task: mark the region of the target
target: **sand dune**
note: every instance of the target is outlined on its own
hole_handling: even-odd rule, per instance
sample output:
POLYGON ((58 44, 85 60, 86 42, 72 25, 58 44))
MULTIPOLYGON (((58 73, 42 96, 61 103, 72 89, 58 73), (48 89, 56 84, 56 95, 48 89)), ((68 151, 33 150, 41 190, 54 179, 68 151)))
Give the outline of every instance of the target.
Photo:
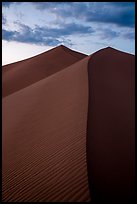
POLYGON ((42 202, 51 201, 88 201, 90 200, 87 175, 86 148, 86 130, 87 118, 88 96, 87 69, 82 68, 87 66, 87 60, 83 60, 79 63, 75 64, 70 67, 36 83, 12 94, 3 99, 3 122, 4 120, 3 129, 3 201, 27 201, 31 202, 36 201, 42 202))
POLYGON ((3 67, 3 113, 2 166, 2 194, 3 202, 93 202, 118 203, 118 201, 126 203, 132 201, 134 190, 134 82, 134 56, 111 48, 102 49, 90 56, 75 52, 63 46, 60 46, 38 56, 19 62, 9 65, 3 67))
POLYGON ((134 115, 135 109, 134 105, 135 101, 135 77, 135 63, 134 56, 108 47, 99 51, 94 54, 89 61, 88 73, 89 79, 89 103, 88 118, 87 141, 88 161, 90 187, 91 187, 93 196, 96 202, 115 203, 132 203, 134 191, 134 185, 135 163, 134 159, 135 149, 135 132, 134 115))
POLYGON ((2 93, 3 97, 4 97, 13 93, 34 83, 61 70, 70 65, 84 58, 87 55, 73 51, 66 47, 61 45, 37 56, 18 62, 3 66, 2 75, 2 83, 3 89, 2 93))

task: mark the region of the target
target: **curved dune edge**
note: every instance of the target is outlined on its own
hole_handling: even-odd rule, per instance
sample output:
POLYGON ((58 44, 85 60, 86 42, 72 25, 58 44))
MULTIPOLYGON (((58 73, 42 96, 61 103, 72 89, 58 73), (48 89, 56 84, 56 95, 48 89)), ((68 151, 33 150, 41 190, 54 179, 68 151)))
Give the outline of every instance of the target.
POLYGON ((88 174, 91 197, 95 203, 133 203, 135 187, 134 185, 135 175, 135 123, 134 119, 135 107, 135 60, 134 56, 108 47, 97 52, 92 55, 89 61, 88 66, 89 92, 88 121, 87 119, 87 156, 88 174))
MULTIPOLYGON (((47 77, 39 79, 20 89, 13 92, 3 98, 3 146, 2 171, 3 175, 2 180, 2 193, 3 201, 18 202, 84 202, 127 203, 131 203, 134 196, 134 139, 135 141, 134 127, 134 56, 111 48, 105 48, 71 65, 56 71, 47 77)), ((71 51, 68 56, 75 55, 71 51)), ((78 53, 77 58, 80 58, 78 53)))
POLYGON ((82 54, 72 50, 64 46, 59 46, 57 47, 52 49, 48 51, 38 55, 25 60, 23 60, 18 62, 3 66, 2 73, 2 85, 3 89, 2 92, 2 96, 5 97, 11 94, 35 83, 56 73, 57 72, 62 70, 73 64, 86 57, 87 55, 82 54))
POLYGON ((88 202, 91 200, 89 190, 87 172, 86 149, 86 132, 87 120, 88 98, 88 80, 87 69, 88 57, 47 78, 35 83, 4 98, 3 99, 3 150, 2 171, 3 175, 2 180, 2 192, 3 202, 84 202, 88 202))

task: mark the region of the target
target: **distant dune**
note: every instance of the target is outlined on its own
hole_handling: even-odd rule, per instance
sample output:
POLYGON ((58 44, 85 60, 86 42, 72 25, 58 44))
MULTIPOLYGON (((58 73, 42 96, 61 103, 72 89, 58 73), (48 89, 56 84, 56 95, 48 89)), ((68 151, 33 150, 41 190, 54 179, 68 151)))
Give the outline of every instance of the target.
POLYGON ((2 78, 3 88, 3 95, 4 97, 21 89, 26 87, 59 71, 76 62, 84 58, 87 55, 73 51, 66 47, 61 45, 35 57, 29 58, 29 59, 18 62, 3 66, 2 78))
POLYGON ((134 81, 134 56, 108 47, 97 52, 89 56, 74 51, 64 46, 59 46, 40 55, 22 61, 7 65, 2 68, 3 107, 2 114, 2 196, 3 202, 60 202, 123 203, 131 203, 134 197, 134 152, 135 148, 134 115, 134 92, 135 88, 134 81))

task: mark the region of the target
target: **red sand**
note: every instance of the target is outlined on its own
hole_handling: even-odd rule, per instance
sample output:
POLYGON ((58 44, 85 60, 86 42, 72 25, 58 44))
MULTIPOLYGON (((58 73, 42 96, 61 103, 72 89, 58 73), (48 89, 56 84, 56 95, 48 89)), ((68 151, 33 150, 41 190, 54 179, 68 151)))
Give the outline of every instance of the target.
POLYGON ((111 203, 118 201, 132 200, 134 188, 134 113, 134 56, 109 48, 101 50, 90 56, 75 52, 63 46, 60 46, 30 59, 8 65, 3 67, 3 110, 2 169, 2 192, 3 202, 71 202, 80 202, 103 201, 111 203))
POLYGON ((78 61, 81 59, 83 59, 86 55, 73 51, 66 47, 61 45, 46 52, 37 56, 18 62, 3 66, 2 76, 3 96, 4 97, 13 93, 34 83, 51 75, 78 61))
POLYGON ((95 202, 100 203, 100 202, 107 203, 132 203, 134 195, 135 165, 135 126, 134 122, 135 104, 135 60, 134 56, 111 48, 106 48, 95 53, 90 60, 88 69, 89 83, 89 102, 87 138, 88 166, 90 174, 89 176, 89 180, 95 202))

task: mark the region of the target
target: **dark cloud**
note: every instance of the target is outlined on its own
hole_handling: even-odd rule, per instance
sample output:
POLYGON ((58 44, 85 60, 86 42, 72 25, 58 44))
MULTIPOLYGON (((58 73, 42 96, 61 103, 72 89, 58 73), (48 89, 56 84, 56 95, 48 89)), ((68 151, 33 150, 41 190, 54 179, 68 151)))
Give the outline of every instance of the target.
POLYGON ((32 2, 36 7, 36 8, 41 10, 45 9, 49 9, 53 13, 63 18, 72 17, 82 19, 88 22, 108 23, 115 24, 119 26, 134 27, 135 21, 135 6, 134 2, 80 2, 32 2))
MULTIPOLYGON (((51 11, 53 13, 63 18, 68 18, 73 17, 77 19, 81 19, 87 22, 93 22, 104 23, 115 24, 119 26, 132 27, 134 27, 135 23, 135 3, 133 2, 27 2, 25 3, 30 3, 36 7, 37 9, 42 10, 46 9, 51 11)), ((8 7, 12 4, 14 3, 18 4, 23 2, 2 2, 2 6, 4 7, 8 7)))
POLYGON ((130 7, 135 6, 135 2, 107 2, 108 5, 116 7, 130 7))
MULTIPOLYGON (((60 27, 53 28, 45 26, 43 27, 36 25, 34 29, 18 22, 15 23, 20 27, 20 31, 11 31, 3 29, 3 39, 9 41, 15 41, 43 45, 48 45, 55 46, 61 43, 67 43, 70 45, 72 45, 71 41, 69 41, 69 36, 74 35, 91 35, 95 33, 97 37, 98 37, 104 40, 110 40, 118 37, 122 37, 126 39, 134 39, 134 35, 133 29, 135 21, 134 17, 135 13, 135 4, 132 2, 72 2, 25 2, 33 5, 38 9, 42 11, 46 9, 60 18, 56 19, 67 19, 72 21, 71 17, 73 17, 73 23, 65 23, 68 21, 60 21, 58 20, 57 25, 60 27), (114 24, 118 26, 124 27, 128 27, 127 30, 124 34, 121 33, 119 28, 115 28, 111 29, 111 24, 114 24), (92 22, 96 22, 99 28, 100 29, 96 28, 96 32, 91 26, 86 26, 92 24, 92 22), (109 26, 104 28, 104 23, 109 26), (79 24, 75 22, 80 22, 79 24)), ((13 3, 19 4, 16 2, 2 2, 3 7, 9 7, 13 3)), ((2 21, 3 25, 6 24, 6 20, 4 16, 2 16, 2 21)))
POLYGON ((2 2, 2 6, 4 7, 8 7, 12 4, 16 2, 2 2))
POLYGON ((2 13, 2 25, 5 25, 7 21, 4 15, 2 13))
POLYGON ((134 19, 135 17, 134 4, 130 4, 125 2, 119 2, 113 3, 112 1, 112 5, 109 1, 109 3, 102 3, 102 6, 97 2, 93 10, 87 12, 86 20, 88 21, 92 21, 102 23, 110 23, 115 24, 119 26, 121 26, 134 27, 135 19, 134 19))
MULTIPOLYGON (((85 34, 90 33, 90 34, 94 32, 92 28, 88 26, 83 26, 78 24, 72 23, 64 25, 60 28, 56 28, 42 27, 36 26, 35 29, 33 29, 26 25, 17 23, 19 25, 20 29, 20 31, 10 31, 3 29, 2 36, 4 40, 11 41, 15 41, 29 43, 43 45, 50 45, 54 46, 62 42, 63 41, 59 39, 66 37, 70 35, 79 34, 85 34)), ((68 42, 67 39, 66 42, 68 42)))
POLYGON ((61 43, 62 42, 57 39, 51 37, 43 38, 37 36, 33 34, 28 30, 26 29, 25 33, 21 33, 16 31, 8 31, 4 29, 2 31, 3 40, 9 41, 13 41, 27 43, 33 44, 44 45, 55 46, 61 43), (26 35, 27 34, 29 35, 26 35))
POLYGON ((15 35, 16 35, 16 31, 8 31, 4 29, 2 29, 2 38, 3 40, 12 41, 13 40, 15 35))

